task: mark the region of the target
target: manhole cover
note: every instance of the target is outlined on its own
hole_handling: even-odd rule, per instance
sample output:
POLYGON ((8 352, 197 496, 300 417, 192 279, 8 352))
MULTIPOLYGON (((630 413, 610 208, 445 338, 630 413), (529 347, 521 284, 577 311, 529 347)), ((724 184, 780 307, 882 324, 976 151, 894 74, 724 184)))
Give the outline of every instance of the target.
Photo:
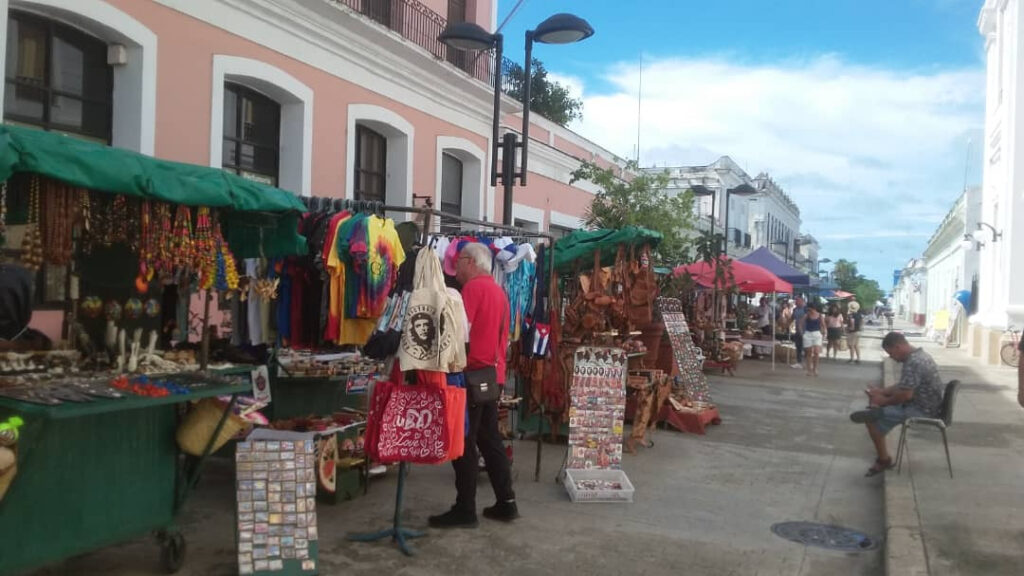
POLYGON ((868 535, 851 529, 838 526, 799 521, 774 524, 771 528, 772 532, 778 536, 797 543, 833 550, 848 552, 856 552, 870 550, 877 548, 877 542, 868 535))

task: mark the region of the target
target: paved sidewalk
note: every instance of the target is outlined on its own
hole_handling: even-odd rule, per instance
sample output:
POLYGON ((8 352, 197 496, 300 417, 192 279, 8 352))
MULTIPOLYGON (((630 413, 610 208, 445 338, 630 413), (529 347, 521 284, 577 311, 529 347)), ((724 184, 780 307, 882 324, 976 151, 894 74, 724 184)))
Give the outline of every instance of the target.
MULTIPOLYGON (((953 480, 948 475, 940 434, 932 429, 913 432, 909 439, 911 461, 899 477, 892 471, 886 478, 887 573, 891 576, 910 574, 949 575, 1024 575, 1024 410, 1016 402, 1016 370, 1006 367, 988 367, 973 359, 963 350, 947 349, 918 337, 911 337, 911 341, 933 355, 945 380, 956 378, 963 382, 954 414, 954 423, 948 433, 954 473, 953 480)), ((895 448, 897 433, 890 434, 890 446, 895 448)), ((908 332, 917 328, 896 325, 908 332)))
MULTIPOLYGON (((415 541, 420 555, 406 559, 390 543, 356 544, 345 541, 345 533, 381 528, 390 522, 394 496, 394 474, 373 483, 368 496, 344 504, 319 507, 321 574, 381 575, 484 574, 688 575, 838 576, 883 574, 884 547, 852 554, 807 547, 781 539, 769 531, 772 524, 785 521, 825 522, 860 530, 880 542, 884 536, 883 477, 863 478, 873 454, 862 427, 849 423, 847 413, 863 404, 863 383, 879 373, 879 363, 825 362, 817 379, 779 363, 773 372, 769 361, 744 360, 735 378, 712 376, 712 392, 724 420, 702 437, 662 429, 653 433, 654 447, 625 458, 623 466, 637 489, 635 504, 571 504, 562 487, 553 481, 564 454, 564 445, 544 445, 542 481, 533 483, 534 443, 517 443, 516 488, 523 518, 509 526, 482 519, 479 530, 430 531, 427 538, 415 541)), ((190 549, 182 576, 235 574, 231 464, 224 462, 210 468, 193 498, 188 501, 182 525, 190 549)), ((94 552, 37 573, 49 576, 68 574, 116 576, 158 574, 158 549, 150 538, 94 552)), ((427 516, 446 509, 455 496, 451 466, 414 466, 407 488, 405 514, 409 527, 425 527, 427 516)), ((482 474, 479 506, 491 505, 492 494, 482 474)), ((926 449, 918 448, 919 459, 925 461, 926 449)))

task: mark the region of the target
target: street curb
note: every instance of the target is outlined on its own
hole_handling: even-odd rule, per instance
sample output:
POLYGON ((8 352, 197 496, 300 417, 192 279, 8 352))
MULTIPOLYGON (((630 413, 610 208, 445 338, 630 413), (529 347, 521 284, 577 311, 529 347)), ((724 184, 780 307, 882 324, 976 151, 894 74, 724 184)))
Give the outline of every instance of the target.
POLYGON ((895 469, 884 474, 885 510, 885 573, 889 576, 927 576, 929 571, 917 506, 909 469, 906 475, 897 475, 895 469))

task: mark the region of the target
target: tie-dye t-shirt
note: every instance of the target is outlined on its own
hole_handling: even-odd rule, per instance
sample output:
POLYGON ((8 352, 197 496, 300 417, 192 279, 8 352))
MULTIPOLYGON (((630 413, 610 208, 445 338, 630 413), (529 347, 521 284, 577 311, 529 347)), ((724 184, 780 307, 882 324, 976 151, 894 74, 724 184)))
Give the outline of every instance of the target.
POLYGON ((365 289, 360 291, 360 310, 366 312, 365 317, 378 317, 383 311, 387 302, 388 295, 397 277, 398 268, 405 259, 405 254, 395 228, 393 220, 371 216, 366 223, 368 252, 366 281, 364 285, 365 289))

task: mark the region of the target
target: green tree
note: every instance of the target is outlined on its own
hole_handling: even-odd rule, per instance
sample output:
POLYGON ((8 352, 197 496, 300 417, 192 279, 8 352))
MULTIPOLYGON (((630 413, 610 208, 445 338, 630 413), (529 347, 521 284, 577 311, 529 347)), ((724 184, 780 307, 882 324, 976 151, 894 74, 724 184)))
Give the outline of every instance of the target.
MULTIPOLYGON (((568 88, 559 83, 548 78, 548 72, 541 61, 535 58, 532 59, 531 80, 530 110, 564 127, 574 120, 582 118, 582 100, 571 97, 568 88)), ((512 64, 507 73, 509 78, 510 87, 505 90, 507 94, 521 102, 523 98, 523 81, 525 74, 523 67, 518 64, 512 64)))
POLYGON ((589 162, 585 162, 572 173, 571 183, 582 180, 590 181, 600 188, 587 211, 585 221, 587 226, 595 228, 618 229, 631 224, 660 232, 664 238, 655 251, 655 257, 658 262, 668 265, 675 265, 685 260, 689 242, 687 233, 693 226, 693 195, 688 191, 682 194, 671 195, 666 192, 668 181, 668 173, 650 173, 639 171, 635 162, 628 163, 625 170, 634 176, 622 179, 613 168, 603 168, 589 162))
POLYGON ((834 280, 841 290, 853 293, 862 307, 871 308, 884 295, 876 280, 868 279, 858 273, 856 262, 840 259, 835 264, 833 274, 834 280))

